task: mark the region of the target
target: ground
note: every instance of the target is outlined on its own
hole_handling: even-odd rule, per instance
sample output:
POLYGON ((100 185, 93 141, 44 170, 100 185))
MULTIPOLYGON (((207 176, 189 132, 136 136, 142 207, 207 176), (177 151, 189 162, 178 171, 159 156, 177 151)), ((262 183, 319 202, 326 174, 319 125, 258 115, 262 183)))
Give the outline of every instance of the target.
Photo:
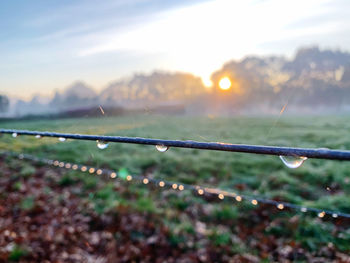
MULTIPOLYGON (((221 262, 252 262, 289 260, 327 262, 334 260, 349 262, 350 238, 349 219, 325 217, 321 219, 314 215, 291 210, 280 211, 274 207, 264 205, 254 206, 243 202, 239 204, 207 197, 203 198, 186 191, 181 192, 101 177, 79 172, 52 168, 8 157, 2 157, 0 177, 1 196, 0 201, 0 257, 4 262, 8 259, 37 262, 45 259, 51 262, 77 262, 81 261, 122 262, 142 261, 147 262, 221 262)), ((5 134, 0 141, 0 149, 28 153, 38 156, 118 170, 124 169, 133 174, 141 174, 149 177, 214 187, 286 201, 302 205, 335 210, 350 213, 350 202, 347 197, 350 190, 349 178, 350 164, 346 162, 318 160, 308 160, 299 169, 288 169, 276 156, 268 156, 171 148, 166 153, 160 153, 150 146, 111 144, 104 150, 99 150, 93 142, 81 142, 69 140, 63 143, 51 138, 38 139, 21 136, 15 139, 5 134)), ((0 127, 98 134, 107 134, 176 139, 306 147, 350 149, 349 117, 337 116, 281 118, 277 123, 275 118, 217 118, 213 116, 198 118, 158 116, 128 116, 120 118, 95 118, 9 122, 0 122, 0 127)))

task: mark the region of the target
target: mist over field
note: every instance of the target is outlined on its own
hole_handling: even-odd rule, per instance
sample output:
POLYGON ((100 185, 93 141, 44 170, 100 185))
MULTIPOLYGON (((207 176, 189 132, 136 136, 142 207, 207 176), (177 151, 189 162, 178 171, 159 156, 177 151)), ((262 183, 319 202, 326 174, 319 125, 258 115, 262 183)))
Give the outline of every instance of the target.
POLYGON ((350 0, 176 0, 93 0, 29 1, 11 0, 0 3, 0 262, 16 262, 183 263, 350 262, 350 0))
POLYGON ((222 68, 212 73, 211 78, 212 83, 210 87, 205 86, 200 78, 188 73, 182 73, 158 71, 148 74, 135 74, 131 77, 113 81, 101 89, 92 86, 82 80, 77 81, 68 86, 56 91, 53 97, 44 97, 39 94, 33 96, 31 100, 26 101, 10 96, 10 104, 7 111, 3 111, 2 116, 18 117, 27 115, 69 113, 82 111, 81 114, 94 113, 100 106, 112 115, 119 114, 123 111, 137 110, 142 111, 183 114, 215 114, 224 115, 247 114, 272 114, 277 113, 287 104, 288 113, 297 113, 320 114, 329 112, 338 113, 350 111, 350 53, 338 50, 324 49, 315 46, 299 48, 292 59, 288 59, 282 56, 247 56, 239 61, 233 60, 224 64, 222 68), (228 90, 222 90, 219 86, 220 79, 229 77, 232 87, 228 90))

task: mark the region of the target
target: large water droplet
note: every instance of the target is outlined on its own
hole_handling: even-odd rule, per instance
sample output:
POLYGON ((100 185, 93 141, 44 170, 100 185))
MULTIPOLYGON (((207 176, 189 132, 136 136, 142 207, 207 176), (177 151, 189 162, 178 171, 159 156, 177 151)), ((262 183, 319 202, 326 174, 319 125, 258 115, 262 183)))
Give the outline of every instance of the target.
POLYGON ((38 134, 39 135, 35 135, 35 138, 40 139, 42 138, 42 136, 38 134))
POLYGON ((298 156, 279 156, 280 158, 283 162, 288 168, 296 168, 300 167, 307 158, 308 157, 298 156))
POLYGON ((106 149, 109 145, 107 142, 103 141, 97 140, 97 147, 100 149, 106 149))
POLYGON ((165 152, 170 148, 168 146, 162 145, 156 145, 156 149, 160 152, 165 152))
POLYGON ((16 133, 12 133, 12 137, 15 138, 19 135, 16 133))
POLYGON ((66 138, 62 137, 60 137, 57 139, 61 142, 67 141, 66 140, 66 138))

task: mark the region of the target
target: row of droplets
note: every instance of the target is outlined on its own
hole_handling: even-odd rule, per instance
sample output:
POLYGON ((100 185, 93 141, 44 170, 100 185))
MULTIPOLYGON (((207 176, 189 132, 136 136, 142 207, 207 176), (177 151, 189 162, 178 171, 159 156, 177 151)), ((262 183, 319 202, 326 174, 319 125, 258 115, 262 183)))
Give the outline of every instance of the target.
MULTIPOLYGON (((308 157, 298 156, 281 156, 283 155, 279 156, 283 163, 289 168, 295 169, 301 166, 307 158, 308 157)), ((97 140, 97 147, 102 150, 108 148, 109 144, 109 143, 105 141, 97 140)), ((165 152, 169 149, 169 146, 163 145, 155 145, 156 149, 160 152, 164 153, 165 152)), ((66 138, 62 137, 60 137, 57 139, 61 142, 67 141, 66 140, 66 138)), ((19 135, 16 133, 12 133, 12 137, 16 138, 19 135)), ((39 139, 43 137, 40 135, 35 135, 35 138, 39 139)))
POLYGON ((127 181, 137 180, 141 181, 144 185, 151 183, 162 188, 168 185, 170 189, 182 191, 186 189, 191 190, 195 190, 198 195, 202 196, 206 194, 216 195, 220 200, 224 200, 225 197, 232 198, 239 203, 245 199, 255 206, 260 203, 274 205, 277 209, 282 210, 287 207, 295 209, 299 209, 302 213, 311 212, 317 212, 317 216, 322 219, 327 214, 337 219, 339 215, 349 218, 350 215, 335 212, 331 211, 327 211, 295 205, 288 203, 265 199, 259 198, 253 198, 231 192, 224 191, 219 189, 196 186, 189 185, 171 182, 168 182, 164 180, 157 180, 144 177, 140 176, 133 176, 127 173, 117 172, 104 169, 95 168, 82 165, 67 163, 61 161, 55 160, 42 160, 35 157, 26 157, 22 154, 18 154, 18 159, 24 159, 24 158, 36 161, 44 162, 57 167, 75 170, 79 170, 82 172, 87 172, 91 174, 98 174, 96 175, 108 174, 110 178, 114 179, 118 177, 127 181))

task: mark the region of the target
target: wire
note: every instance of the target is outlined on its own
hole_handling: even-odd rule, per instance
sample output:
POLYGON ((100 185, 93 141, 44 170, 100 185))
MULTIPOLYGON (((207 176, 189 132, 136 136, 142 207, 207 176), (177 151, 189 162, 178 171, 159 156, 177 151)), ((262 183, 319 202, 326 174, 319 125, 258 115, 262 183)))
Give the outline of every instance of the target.
POLYGON ((168 188, 179 191, 189 190, 200 196, 210 195, 215 196, 220 200, 227 199, 232 200, 236 202, 247 201, 253 205, 264 204, 274 206, 281 211, 287 208, 293 209, 305 213, 307 212, 316 213, 319 218, 323 218, 327 215, 333 218, 343 217, 344 218, 350 218, 350 214, 337 211, 321 209, 312 207, 308 207, 286 202, 282 202, 257 196, 254 196, 221 190, 216 188, 197 186, 175 182, 158 179, 148 178, 143 176, 126 174, 125 176, 113 170, 96 168, 91 166, 70 163, 61 161, 35 157, 35 156, 24 154, 19 154, 11 152, 3 152, 0 154, 9 156, 41 163, 56 167, 75 170, 100 175, 106 175, 112 179, 119 178, 128 181, 137 181, 146 185, 151 184, 165 189, 168 188))
POLYGON ((33 131, 10 129, 0 129, 0 133, 7 134, 11 134, 15 137, 18 135, 25 135, 47 137, 56 137, 64 139, 87 140, 99 141, 106 142, 127 143, 149 145, 158 145, 170 147, 186 148, 212 150, 234 152, 250 153, 270 155, 303 157, 320 159, 343 160, 350 161, 350 151, 340 150, 331 150, 327 148, 320 148, 316 149, 312 148, 304 148, 286 147, 268 146, 254 145, 236 144, 213 142, 199 142, 190 140, 186 141, 174 140, 168 140, 134 137, 106 136, 62 133, 33 131))

